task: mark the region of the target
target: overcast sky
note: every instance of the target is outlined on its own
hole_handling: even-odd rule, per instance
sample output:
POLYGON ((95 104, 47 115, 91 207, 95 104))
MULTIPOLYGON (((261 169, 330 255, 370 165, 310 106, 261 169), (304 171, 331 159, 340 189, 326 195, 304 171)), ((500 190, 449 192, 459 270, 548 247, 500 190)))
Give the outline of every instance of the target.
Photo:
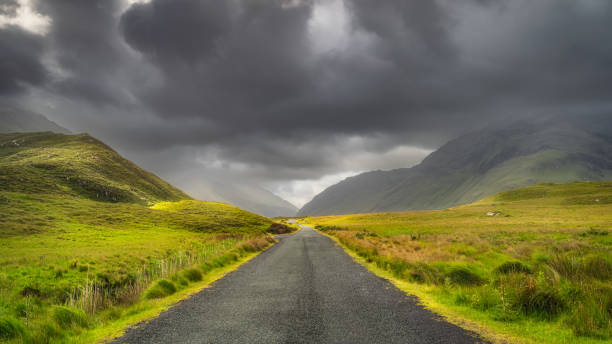
POLYGON ((87 132, 102 139, 128 157, 174 183, 187 176, 218 176, 260 184, 299 206, 327 186, 357 172, 411 166, 449 139, 497 120, 518 116, 536 116, 564 111, 593 111, 610 106, 612 87, 612 1, 604 0, 231 0, 0 0, 0 101, 42 113, 75 132, 87 132))

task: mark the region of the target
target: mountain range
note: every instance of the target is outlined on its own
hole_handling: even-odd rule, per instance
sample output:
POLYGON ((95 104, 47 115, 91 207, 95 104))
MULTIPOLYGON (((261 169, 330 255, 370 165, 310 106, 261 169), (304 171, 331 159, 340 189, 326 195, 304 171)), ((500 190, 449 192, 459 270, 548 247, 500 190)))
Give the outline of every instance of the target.
MULTIPOLYGON (((227 203, 252 212, 269 217, 284 216, 294 216, 299 209, 271 192, 259 186, 225 178, 214 178, 207 176, 200 176, 189 180, 177 181, 178 185, 186 190, 191 195, 202 200, 227 203)), ((0 133, 12 134, 23 133, 34 133, 51 132, 61 134, 70 134, 69 130, 59 125, 40 114, 0 104, 0 133)), ((41 134, 40 135, 10 136, 4 136, 4 140, 15 139, 18 144, 23 140, 29 144, 34 140, 40 143, 39 149, 45 149, 44 144, 49 145, 48 149, 53 149, 53 146, 61 144, 65 145, 76 142, 95 143, 92 148, 96 145, 108 147, 101 142, 90 136, 85 134, 78 137, 41 134)), ((157 198, 143 197, 142 202, 158 200, 157 198)), ((65 159, 60 163, 70 165, 71 159, 65 159)), ((112 158, 117 161, 123 158, 113 151, 116 156, 112 158)), ((124 190, 129 190, 129 183, 121 186, 124 190)), ((181 191, 181 198, 191 198, 181 191)), ((91 160, 92 172, 95 172, 95 164, 91 160)), ((54 169, 59 166, 60 162, 56 160, 54 169)), ((10 143, 4 142, 4 149, 10 143)), ((139 168, 131 162, 124 160, 130 164, 139 168)), ((138 174, 145 175, 145 171, 138 174)))
POLYGON ((544 117, 537 120, 515 120, 488 126, 452 140, 428 156, 419 164, 411 168, 368 172, 349 178, 328 188, 316 196, 299 211, 298 216, 306 216, 436 209, 440 209, 473 202, 499 192, 542 182, 562 182, 612 179, 612 115, 595 115, 573 116, 565 115, 544 117))

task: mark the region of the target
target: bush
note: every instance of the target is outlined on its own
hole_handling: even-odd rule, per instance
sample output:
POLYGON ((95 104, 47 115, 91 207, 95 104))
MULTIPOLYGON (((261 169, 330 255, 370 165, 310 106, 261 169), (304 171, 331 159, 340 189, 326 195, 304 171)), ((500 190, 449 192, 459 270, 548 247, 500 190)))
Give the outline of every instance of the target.
POLYGON ((495 269, 496 272, 500 274, 520 273, 524 273, 529 274, 532 272, 530 268, 526 265, 521 262, 517 261, 510 261, 502 264, 495 269))
POLYGON ((290 233, 294 230, 293 228, 283 224, 277 223, 272 223, 268 229, 267 230, 268 233, 277 234, 283 234, 290 233))
POLYGON ((78 309, 73 308, 64 306, 55 306, 53 309, 53 318, 60 327, 65 328, 75 326, 86 328, 88 327, 88 321, 87 317, 83 311, 78 309))
POLYGON ((201 272, 197 269, 196 268, 192 268, 184 271, 183 274, 186 279, 192 282, 196 282, 201 281, 203 277, 201 272))
POLYGON ((19 337, 24 334, 24 328, 19 320, 11 316, 2 316, 0 319, 0 339, 10 339, 19 337))
POLYGON ((484 282, 482 278, 475 273, 471 271, 465 267, 454 267, 448 272, 447 276, 453 284, 465 286, 470 285, 479 285, 484 282))
POLYGON ((177 290, 175 285, 171 282, 165 279, 161 279, 155 283, 145 292, 144 297, 147 299, 157 299, 165 297, 174 294, 177 290))

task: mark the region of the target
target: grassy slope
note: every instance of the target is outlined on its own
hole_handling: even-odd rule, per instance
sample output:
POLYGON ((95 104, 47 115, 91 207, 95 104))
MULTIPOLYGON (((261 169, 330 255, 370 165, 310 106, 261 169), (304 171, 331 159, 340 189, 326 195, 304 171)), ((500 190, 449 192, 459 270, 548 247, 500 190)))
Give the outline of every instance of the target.
POLYGON ((199 280, 209 281, 223 269, 268 246, 271 240, 264 234, 272 222, 268 219, 225 204, 190 200, 184 193, 126 160, 100 142, 86 135, 37 134, 0 135, 0 259, 0 341, 36 343, 55 342, 89 342, 106 334, 116 333, 119 327, 154 315, 160 309, 169 305, 167 301, 203 285, 199 280), (157 281, 166 278, 179 291, 171 297, 154 298, 157 281), (68 305, 67 310, 57 305, 68 305))
POLYGON ((0 134, 0 183, 3 191, 63 194, 103 201, 151 204, 157 202, 190 199, 188 195, 122 157, 103 143, 87 134, 67 135, 46 132, 35 133, 0 134))
POLYGON ((391 277, 407 291, 417 294, 436 311, 477 324, 484 332, 495 333, 494 338, 506 337, 515 342, 552 343, 590 343, 609 342, 612 332, 612 182, 587 182, 563 184, 543 184, 502 193, 472 204, 445 210, 396 213, 363 214, 306 218, 308 222, 318 225, 378 271, 391 277), (512 270, 500 273, 500 266, 509 262, 516 262, 529 269, 529 273, 512 270))

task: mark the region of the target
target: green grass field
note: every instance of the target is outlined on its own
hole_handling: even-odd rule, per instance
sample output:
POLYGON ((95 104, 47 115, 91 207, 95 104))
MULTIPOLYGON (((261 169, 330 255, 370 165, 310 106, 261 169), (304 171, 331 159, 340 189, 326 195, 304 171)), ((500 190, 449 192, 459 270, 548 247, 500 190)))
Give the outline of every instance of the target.
POLYGON ((123 327, 150 317, 218 277, 225 271, 275 242, 268 232, 273 222, 269 219, 226 204, 191 200, 189 196, 123 158, 102 143, 86 135, 66 135, 46 133, 0 135, 0 342, 17 343, 89 343, 120 332, 123 327))
POLYGON ((485 334, 490 338, 501 341, 539 343, 609 343, 612 338, 612 182, 584 182, 564 184, 543 184, 502 193, 475 203, 445 210, 313 217, 304 219, 331 236, 371 268, 392 279, 405 290, 419 296, 431 308, 485 334))

